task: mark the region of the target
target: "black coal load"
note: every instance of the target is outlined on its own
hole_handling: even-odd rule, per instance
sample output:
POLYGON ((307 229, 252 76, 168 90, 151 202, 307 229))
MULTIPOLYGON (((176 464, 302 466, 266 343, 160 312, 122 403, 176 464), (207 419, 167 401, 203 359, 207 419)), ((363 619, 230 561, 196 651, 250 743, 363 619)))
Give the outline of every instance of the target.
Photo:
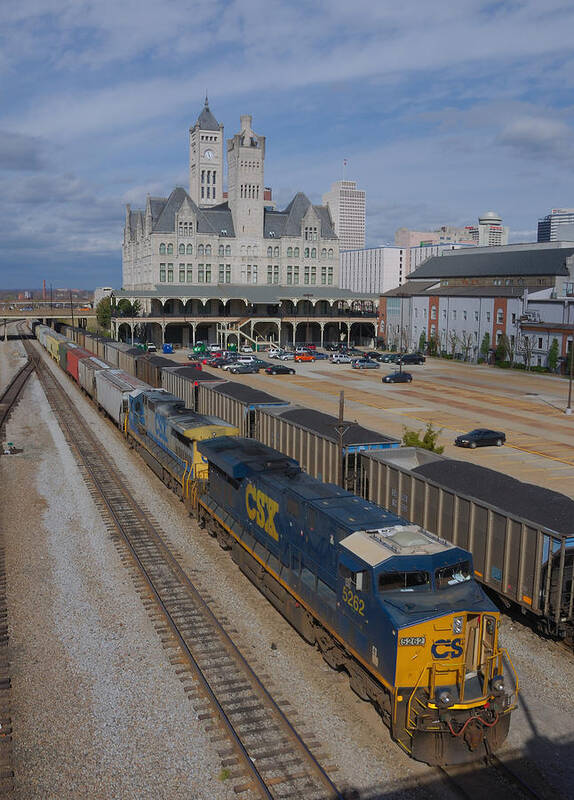
POLYGON ((509 514, 521 517, 535 524, 563 534, 574 535, 574 500, 560 493, 524 482, 490 469, 454 459, 442 459, 415 467, 413 471, 457 493, 471 497, 497 507, 509 514))

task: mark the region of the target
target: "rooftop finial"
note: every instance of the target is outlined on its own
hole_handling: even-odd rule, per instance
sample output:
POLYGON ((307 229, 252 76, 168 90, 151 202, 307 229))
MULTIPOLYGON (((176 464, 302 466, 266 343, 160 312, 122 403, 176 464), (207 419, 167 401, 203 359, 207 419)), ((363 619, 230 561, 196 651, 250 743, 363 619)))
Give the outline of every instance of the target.
POLYGON ((206 109, 210 108, 209 107, 208 101, 208 97, 207 90, 206 91, 205 102, 204 104, 206 109))

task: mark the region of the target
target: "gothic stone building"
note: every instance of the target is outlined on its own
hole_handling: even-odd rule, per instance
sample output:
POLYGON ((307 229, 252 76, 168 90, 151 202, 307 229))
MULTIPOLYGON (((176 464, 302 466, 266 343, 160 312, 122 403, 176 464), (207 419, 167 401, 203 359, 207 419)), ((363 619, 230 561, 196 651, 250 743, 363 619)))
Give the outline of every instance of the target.
POLYGON ((204 107, 189 135, 189 193, 178 186, 168 198, 147 198, 145 210, 126 209, 123 248, 122 292, 115 292, 116 302, 123 297, 139 300, 147 323, 155 340, 179 341, 184 346, 198 338, 225 343, 230 337, 261 338, 282 343, 298 341, 369 340, 374 337, 376 298, 339 289, 339 244, 328 207, 313 205, 303 193, 297 193, 283 212, 276 210, 264 182, 265 137, 253 132, 251 115, 241 116, 240 131, 226 142, 228 192, 224 192, 224 128, 213 116, 206 99, 204 107))

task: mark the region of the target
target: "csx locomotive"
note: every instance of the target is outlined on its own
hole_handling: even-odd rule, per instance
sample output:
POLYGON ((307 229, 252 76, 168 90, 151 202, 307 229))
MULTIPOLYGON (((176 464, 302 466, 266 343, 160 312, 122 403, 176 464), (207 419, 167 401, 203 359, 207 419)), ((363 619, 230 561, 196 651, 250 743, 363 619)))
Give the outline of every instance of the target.
POLYGON ((506 738, 518 688, 510 658, 498 643, 499 613, 474 579, 471 554, 336 486, 322 483, 302 472, 296 461, 252 439, 224 437, 199 442, 198 449, 209 465, 209 480, 197 503, 198 521, 228 549, 245 573, 308 641, 317 645, 331 667, 349 672, 351 686, 361 697, 374 703, 402 748, 416 759, 440 765, 472 761, 484 753, 484 745, 496 750, 506 738))

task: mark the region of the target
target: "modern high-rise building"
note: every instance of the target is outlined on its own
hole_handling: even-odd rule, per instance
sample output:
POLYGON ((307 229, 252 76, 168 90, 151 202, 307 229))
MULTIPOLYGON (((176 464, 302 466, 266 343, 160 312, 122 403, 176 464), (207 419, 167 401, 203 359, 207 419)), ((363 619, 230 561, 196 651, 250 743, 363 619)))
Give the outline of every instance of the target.
POLYGON ((568 209, 553 209, 548 215, 538 220, 538 229, 537 242, 562 241, 574 241, 574 208, 568 209))
POLYGON ((502 246, 508 244, 509 228, 502 225, 502 218, 495 211, 489 211, 479 217, 478 226, 470 226, 466 229, 471 233, 472 240, 480 247, 491 246, 502 246))
POLYGON ((323 204, 328 206, 334 224, 335 232, 339 239, 340 250, 356 250, 365 248, 365 237, 366 193, 362 190, 357 190, 355 181, 340 180, 332 185, 331 190, 323 195, 323 204))

